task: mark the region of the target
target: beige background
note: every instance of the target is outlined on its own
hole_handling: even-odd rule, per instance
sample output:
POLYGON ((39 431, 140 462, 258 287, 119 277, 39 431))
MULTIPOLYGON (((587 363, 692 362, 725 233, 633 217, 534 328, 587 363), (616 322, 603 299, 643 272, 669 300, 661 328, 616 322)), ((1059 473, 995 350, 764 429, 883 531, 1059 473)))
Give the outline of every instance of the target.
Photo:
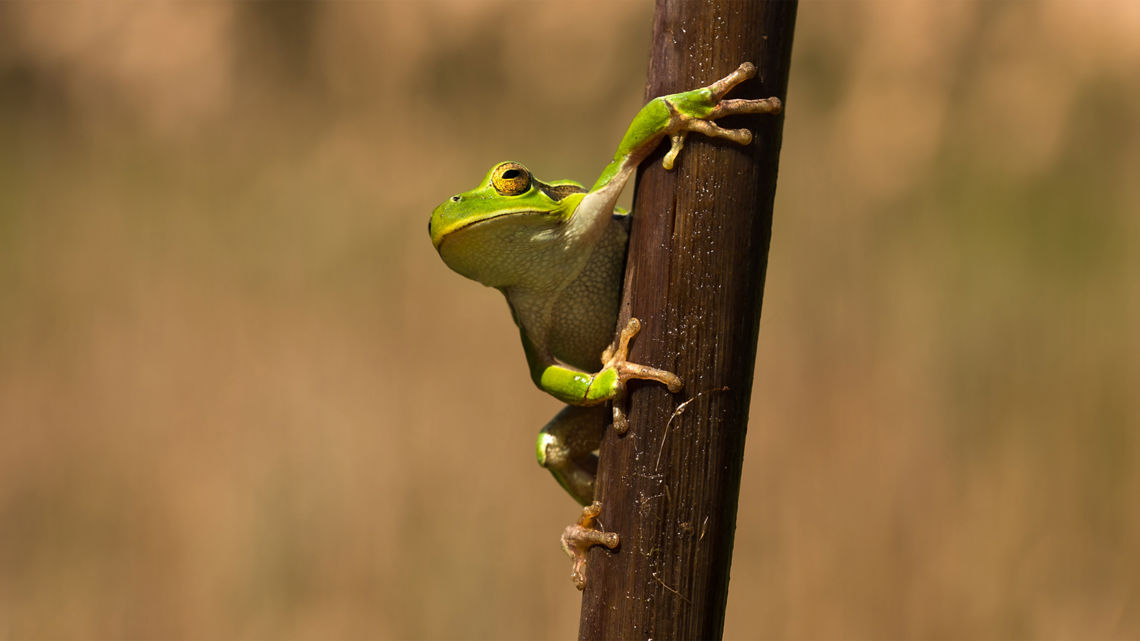
MULTIPOLYGON (((501 297, 446 270, 424 233, 429 209, 506 158, 524 161, 542 177, 594 180, 642 99, 652 8, 649 2, 0 2, 0 638, 571 638, 580 605, 556 538, 577 507, 533 461, 533 436, 559 405, 530 386, 516 332, 501 297)), ((1120 638, 1140 636, 1140 44, 1140 5, 1134 2, 966 2, 805 1, 800 7, 727 623, 727 638, 1120 638)))

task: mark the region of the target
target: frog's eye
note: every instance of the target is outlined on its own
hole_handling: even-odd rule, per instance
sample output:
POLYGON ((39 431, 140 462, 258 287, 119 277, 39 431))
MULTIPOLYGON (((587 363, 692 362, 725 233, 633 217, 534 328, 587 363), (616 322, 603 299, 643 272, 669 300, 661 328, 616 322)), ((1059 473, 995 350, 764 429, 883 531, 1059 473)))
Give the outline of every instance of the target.
POLYGON ((519 163, 507 162, 498 166, 493 173, 491 182, 496 191, 505 196, 515 196, 525 192, 530 188, 531 177, 529 171, 519 163))

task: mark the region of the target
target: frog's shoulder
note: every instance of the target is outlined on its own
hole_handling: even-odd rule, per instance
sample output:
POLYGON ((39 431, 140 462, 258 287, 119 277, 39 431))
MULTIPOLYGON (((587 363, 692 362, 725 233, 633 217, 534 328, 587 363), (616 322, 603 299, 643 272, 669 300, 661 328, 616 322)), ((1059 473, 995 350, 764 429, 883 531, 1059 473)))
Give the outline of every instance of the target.
POLYGON ((612 219, 619 224, 628 232, 630 228, 632 216, 632 212, 622 207, 615 207, 613 213, 612 219))

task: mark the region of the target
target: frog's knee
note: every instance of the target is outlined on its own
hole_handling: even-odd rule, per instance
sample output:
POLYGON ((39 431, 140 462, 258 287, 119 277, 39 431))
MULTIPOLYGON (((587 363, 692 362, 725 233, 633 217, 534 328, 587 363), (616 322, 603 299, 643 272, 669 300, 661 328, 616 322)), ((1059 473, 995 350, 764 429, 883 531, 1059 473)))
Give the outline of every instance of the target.
POLYGON ((566 465, 568 460, 568 453, 563 441, 554 435, 546 431, 541 431, 537 439, 536 446, 537 461, 540 465, 548 469, 560 469, 566 465))

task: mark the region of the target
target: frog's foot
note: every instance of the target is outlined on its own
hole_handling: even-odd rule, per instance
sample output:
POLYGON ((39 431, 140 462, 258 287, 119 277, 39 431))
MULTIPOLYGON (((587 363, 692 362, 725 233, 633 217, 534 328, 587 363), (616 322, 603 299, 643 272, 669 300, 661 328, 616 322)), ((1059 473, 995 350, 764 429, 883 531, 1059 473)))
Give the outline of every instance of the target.
POLYGON ((752 132, 747 129, 724 129, 711 121, 725 116, 737 114, 778 114, 782 109, 782 102, 776 97, 755 100, 745 99, 722 100, 723 96, 740 83, 755 76, 757 71, 753 63, 745 62, 729 75, 705 87, 714 105, 709 113, 703 116, 692 116, 679 112, 674 104, 669 105, 675 120, 674 131, 670 133, 671 146, 663 161, 664 169, 671 170, 677 157, 682 150, 685 138, 689 131, 695 131, 711 138, 723 138, 745 146, 752 142, 752 132))
MULTIPOLYGON (((617 342, 606 349, 602 355, 603 369, 613 369, 617 374, 619 387, 624 391, 626 383, 629 379, 653 380, 664 384, 671 393, 679 392, 683 386, 682 380, 675 373, 627 361, 630 341, 640 332, 641 324, 637 318, 630 318, 627 324, 621 331, 617 342)), ((613 406, 613 425, 619 434, 624 434, 628 429, 628 422, 621 407, 620 398, 615 398, 613 406)))
POLYGON ((618 533, 599 531, 594 524, 601 509, 601 504, 596 501, 584 508, 578 522, 567 527, 561 537, 561 542, 563 550, 573 561, 571 577, 576 587, 580 590, 584 589, 586 582, 586 554, 591 546, 600 545, 612 550, 619 545, 620 539, 618 533))

